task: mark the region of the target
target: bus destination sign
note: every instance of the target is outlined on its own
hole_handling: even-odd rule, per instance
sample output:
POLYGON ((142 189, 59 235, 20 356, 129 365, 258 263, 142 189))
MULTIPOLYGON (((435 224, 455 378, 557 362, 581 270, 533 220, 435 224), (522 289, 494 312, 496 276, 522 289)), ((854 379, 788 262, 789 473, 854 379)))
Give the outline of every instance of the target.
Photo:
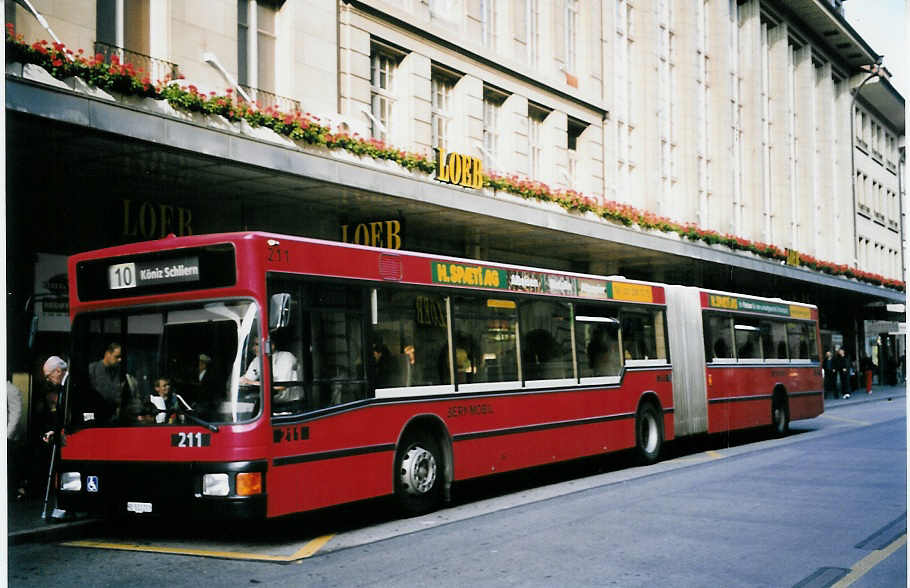
POLYGON ((110 265, 108 269, 108 279, 109 289, 114 290, 186 282, 195 282, 200 280, 200 269, 199 258, 194 256, 140 262, 129 262, 110 265))

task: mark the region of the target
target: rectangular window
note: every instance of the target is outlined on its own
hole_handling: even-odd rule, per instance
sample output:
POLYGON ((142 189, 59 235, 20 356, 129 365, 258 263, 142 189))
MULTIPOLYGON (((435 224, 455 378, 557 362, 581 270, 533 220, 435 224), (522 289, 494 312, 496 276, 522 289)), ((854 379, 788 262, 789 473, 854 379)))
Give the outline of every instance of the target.
POLYGON ((763 349, 761 339, 761 328, 758 321, 753 319, 737 318, 734 321, 734 333, 737 359, 740 361, 761 361, 763 349))
POLYGON ((374 46, 371 59, 371 137, 385 141, 389 140, 390 125, 394 101, 393 88, 397 59, 391 55, 378 49, 374 46))
POLYGON ((566 69, 570 72, 577 72, 577 65, 578 23, 579 9, 578 0, 566 0, 565 5, 565 41, 566 69))
POLYGON ((292 277, 269 275, 268 282, 269 294, 289 294, 287 326, 272 331, 269 337, 271 345, 273 416, 289 415, 320 409, 367 398, 368 392, 365 365, 363 322, 364 295, 361 287, 313 281, 292 277))
POLYGON ((540 4, 541 0, 526 0, 527 49, 528 53, 528 63, 533 68, 538 67, 540 62, 541 40, 541 17, 540 4))
POLYGON ((575 310, 575 339, 578 374, 582 381, 586 378, 613 377, 619 378, 622 366, 622 360, 620 348, 620 323, 618 309, 612 306, 578 304, 575 310))
POLYGON ((434 70, 431 77, 431 107, 432 129, 432 145, 437 148, 448 149, 448 126, 451 119, 450 108, 450 102, 452 91, 454 87, 454 80, 434 70))
POLYGON ((482 42, 485 47, 495 49, 496 43, 497 11, 497 0, 481 0, 481 26, 482 42))
POLYGON ((568 120, 567 137, 568 173, 569 187, 574 189, 578 184, 578 171, 579 159, 578 146, 579 138, 586 128, 586 123, 570 117, 568 120))
POLYGON ((448 360, 448 341, 445 297, 412 289, 371 289, 371 295, 371 314, 369 336, 370 346, 368 359, 370 384, 373 389, 404 388, 452 384, 448 360))
POLYGON ((623 309, 621 313, 621 325, 623 357, 624 361, 627 365, 637 362, 658 360, 667 361, 667 343, 665 335, 663 312, 658 310, 637 310, 623 309))
POLYGON ((717 314, 706 314, 704 320, 705 354, 708 362, 730 362, 735 360, 735 356, 733 321, 731 317, 717 314))
POLYGON ((238 83, 254 90, 263 90, 267 92, 274 92, 276 88, 276 51, 277 33, 276 22, 278 12, 284 0, 237 0, 237 33, 238 83))
POLYGON ((534 109, 529 104, 528 115, 528 131, 529 153, 529 174, 531 179, 540 179, 541 175, 542 155, 543 151, 542 136, 543 126, 546 113, 540 110, 534 109))
POLYGON ((484 92, 483 113, 483 136, 484 160, 483 164, 485 169, 495 169, 498 167, 497 160, 499 149, 500 119, 500 108, 506 96, 498 92, 485 88, 484 92))
POLYGON ((796 323, 792 322, 787 324, 787 329, 790 358, 792 360, 818 360, 817 348, 814 329, 812 324, 808 323, 796 323))
MULTIPOLYGON (((475 296, 459 296, 453 298, 453 315, 454 369, 459 390, 465 385, 504 382, 515 382, 517 386, 520 379, 518 348, 518 320, 517 305, 513 300, 475 296)), ((473 387, 480 390, 484 387, 473 387)))
POLYGON ((789 356, 787 348, 787 329, 785 323, 778 321, 761 321, 760 324, 763 355, 765 360, 787 360, 789 356))
POLYGON ((521 331, 521 352, 523 360, 523 378, 530 384, 536 381, 567 380, 575 377, 572 352, 571 309, 568 303, 546 300, 535 300, 522 303, 519 308, 521 331))

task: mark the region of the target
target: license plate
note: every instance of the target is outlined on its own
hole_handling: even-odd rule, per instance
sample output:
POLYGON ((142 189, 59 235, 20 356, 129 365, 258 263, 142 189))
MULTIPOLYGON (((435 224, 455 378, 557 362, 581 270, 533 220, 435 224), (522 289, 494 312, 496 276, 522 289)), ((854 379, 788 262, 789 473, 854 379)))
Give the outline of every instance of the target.
POLYGON ((127 511, 137 513, 152 513, 152 503, 144 502, 127 502, 127 511))

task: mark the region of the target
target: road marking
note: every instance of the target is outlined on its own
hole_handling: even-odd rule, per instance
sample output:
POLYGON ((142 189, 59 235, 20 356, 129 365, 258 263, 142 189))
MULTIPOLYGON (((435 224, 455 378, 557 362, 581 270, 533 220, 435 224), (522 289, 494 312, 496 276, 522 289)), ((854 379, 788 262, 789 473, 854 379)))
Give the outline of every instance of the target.
POLYGON ((724 455, 714 450, 709 450, 705 452, 707 455, 713 459, 720 459, 725 457, 724 455))
POLYGON ((333 538, 335 534, 327 534, 311 540, 294 553, 289 556, 242 552, 148 545, 144 545, 86 540, 69 541, 61 544, 67 546, 128 551, 159 553, 177 555, 187 555, 218 558, 286 563, 308 558, 314 555, 333 538))
POLYGON ((851 585, 873 568, 907 543, 907 534, 903 535, 883 549, 874 551, 862 559, 853 566, 849 574, 833 585, 833 588, 845 588, 851 585))
POLYGON ((823 414, 822 417, 838 421, 865 426, 871 425, 872 423, 864 421, 860 421, 856 420, 839 417, 832 416, 828 414, 823 414))

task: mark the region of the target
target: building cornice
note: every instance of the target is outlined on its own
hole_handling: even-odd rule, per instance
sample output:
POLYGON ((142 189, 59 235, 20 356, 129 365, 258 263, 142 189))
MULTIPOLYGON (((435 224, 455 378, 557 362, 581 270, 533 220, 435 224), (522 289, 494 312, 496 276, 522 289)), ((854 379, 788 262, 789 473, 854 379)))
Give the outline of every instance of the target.
POLYGON ((903 302, 906 294, 894 290, 734 252, 723 247, 713 247, 651 231, 629 228, 582 215, 559 212, 527 202, 498 197, 493 193, 467 190, 439 183, 421 175, 364 164, 359 161, 313 152, 262 128, 266 135, 241 132, 242 125, 225 124, 223 118, 198 115, 168 115, 159 108, 145 108, 140 101, 131 100, 126 105, 115 99, 94 96, 87 92, 70 89, 64 84, 50 85, 8 75, 6 82, 6 110, 117 135, 129 139, 216 158, 241 167, 256 166, 280 174, 347 187, 418 205, 444 209, 471 217, 479 214, 488 220, 509 219, 501 222, 558 232, 561 239, 576 239, 580 248, 611 244, 733 267, 813 285, 834 288, 891 302, 903 302))

